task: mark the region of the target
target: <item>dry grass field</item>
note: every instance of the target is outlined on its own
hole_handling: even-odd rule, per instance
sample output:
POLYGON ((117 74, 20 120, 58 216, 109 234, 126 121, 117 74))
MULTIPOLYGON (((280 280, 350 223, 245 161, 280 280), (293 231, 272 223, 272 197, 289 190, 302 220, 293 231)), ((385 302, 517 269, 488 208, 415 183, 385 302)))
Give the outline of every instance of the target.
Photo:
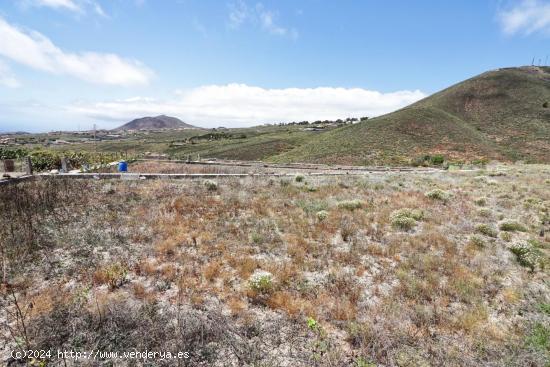
MULTIPOLYGON (((240 178, 176 181, 101 181, 46 179, 0 187, 0 237, 3 279, 0 318, 0 351, 3 363, 22 363, 10 359, 10 350, 26 349, 123 351, 133 349, 190 352, 189 358, 178 361, 148 361, 147 365, 238 366, 549 366, 550 358, 550 165, 508 165, 467 172, 411 173, 380 173, 349 177, 240 178)), ((42 365, 74 365, 75 361, 52 359, 33 362, 42 365)), ((106 361, 112 365, 143 365, 136 361, 106 361)), ((79 360, 76 365, 98 365, 99 361, 79 360)))

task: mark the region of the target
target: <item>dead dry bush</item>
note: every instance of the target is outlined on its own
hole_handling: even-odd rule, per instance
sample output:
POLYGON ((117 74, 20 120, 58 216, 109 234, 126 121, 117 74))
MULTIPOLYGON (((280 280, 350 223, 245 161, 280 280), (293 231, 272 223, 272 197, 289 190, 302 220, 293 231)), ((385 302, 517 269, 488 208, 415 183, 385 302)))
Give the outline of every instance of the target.
POLYGON ((10 272, 18 264, 28 261, 35 255, 37 250, 55 246, 50 234, 74 218, 70 209, 84 204, 87 198, 83 193, 87 193, 87 183, 83 181, 72 181, 61 179, 45 178, 31 181, 8 185, 0 188, 0 252, 2 259, 2 275, 5 283, 10 272))
MULTIPOLYGON (((308 330, 281 319, 259 321, 250 319, 244 323, 237 323, 234 319, 223 316, 219 311, 197 311, 175 306, 168 309, 161 306, 157 303, 144 303, 138 305, 122 301, 113 301, 95 309, 82 308, 78 303, 56 303, 51 312, 26 320, 28 348, 48 350, 67 350, 116 352, 133 351, 159 351, 175 354, 182 352, 189 352, 189 357, 175 362, 171 360, 149 359, 146 365, 155 366, 208 366, 212 365, 235 366, 280 365, 307 366, 324 365, 322 361, 318 361, 308 343, 308 330)), ((92 365, 117 362, 107 359, 80 360, 78 365, 92 365)), ((132 365, 140 365, 140 360, 128 362, 132 365)), ((63 364, 58 360, 51 360, 52 363, 63 364)), ((236 309, 241 309, 242 305, 237 305, 236 309)))

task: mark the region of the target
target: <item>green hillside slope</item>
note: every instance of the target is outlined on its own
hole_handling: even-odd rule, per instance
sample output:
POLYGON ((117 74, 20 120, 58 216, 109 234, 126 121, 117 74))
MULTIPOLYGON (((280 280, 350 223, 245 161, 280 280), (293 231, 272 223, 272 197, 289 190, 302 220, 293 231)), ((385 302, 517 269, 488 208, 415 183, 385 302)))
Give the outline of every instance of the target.
POLYGON ((276 161, 299 161, 353 164, 408 164, 416 157, 429 154, 441 154, 452 160, 496 159, 509 161, 522 160, 537 162, 550 162, 550 108, 544 103, 550 103, 550 67, 523 67, 501 69, 485 73, 444 90, 401 110, 360 123, 322 134, 302 145, 272 158, 276 161))

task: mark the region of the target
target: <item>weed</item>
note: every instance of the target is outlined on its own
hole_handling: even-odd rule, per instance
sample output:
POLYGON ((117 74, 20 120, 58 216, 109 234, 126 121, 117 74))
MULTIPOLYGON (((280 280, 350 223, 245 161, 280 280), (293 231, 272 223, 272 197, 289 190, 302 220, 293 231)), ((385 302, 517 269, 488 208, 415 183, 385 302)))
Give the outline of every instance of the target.
POLYGON ((208 191, 215 191, 218 189, 218 185, 215 181, 211 180, 205 180, 204 182, 204 186, 206 187, 208 191))
POLYGON ((479 197, 481 198, 476 198, 474 201, 475 204, 479 206, 486 206, 487 204, 487 198, 483 197, 479 197))
POLYGON ((509 222, 504 222, 500 224, 499 229, 503 231, 514 232, 514 231, 525 232, 527 231, 527 228, 523 225, 517 222, 513 221, 507 221, 509 222))
POLYGON ((545 314, 550 316, 550 303, 540 303, 538 306, 539 310, 545 314))
POLYGON ((310 214, 315 213, 320 211, 324 211, 328 209, 328 205, 326 201, 322 200, 300 200, 296 201, 297 206, 298 206, 303 209, 306 214, 310 214))
POLYGON ((316 213, 316 217, 319 222, 321 222, 327 219, 329 215, 328 211, 324 210, 321 210, 316 213))
POLYGON ((510 251, 515 255, 519 263, 523 266, 530 268, 531 271, 534 271, 537 265, 542 265, 542 259, 539 251, 527 242, 521 242, 514 244, 510 247, 510 251))
POLYGON ((435 189, 425 193, 425 196, 429 198, 434 200, 438 200, 443 202, 447 202, 451 196, 452 195, 448 192, 440 189, 435 189))
POLYGON ((393 227, 404 230, 411 230, 417 225, 417 221, 424 219, 424 211, 417 209, 403 208, 398 210, 394 211, 390 214, 390 221, 393 227))
POLYGON ((490 237, 497 237, 498 233, 497 230, 490 226, 486 224, 478 224, 477 226, 476 224, 475 230, 476 232, 484 235, 490 237))
POLYGON ((512 239, 512 234, 509 232, 501 232, 500 234, 500 238, 504 241, 506 242, 510 242, 512 239))
POLYGON ((115 289, 119 287, 125 283, 128 272, 128 268, 123 264, 118 262, 106 266, 99 269, 94 272, 93 277, 94 283, 99 284, 107 284, 111 290, 115 289))
POLYGON ((252 291, 261 294, 266 294, 270 293, 273 289, 272 273, 262 270, 258 270, 252 274, 249 280, 249 286, 252 291))
POLYGON ((527 337, 527 344, 532 346, 538 350, 550 352, 550 327, 547 326, 541 323, 536 323, 532 331, 530 336, 527 337))
POLYGON ((474 235, 470 237, 470 244, 471 244, 478 249, 481 249, 485 247, 486 245, 484 240, 480 236, 474 235))
POLYGON ((356 200, 351 200, 343 201, 338 203, 338 208, 347 210, 351 211, 362 208, 364 204, 363 201, 355 199, 356 200))

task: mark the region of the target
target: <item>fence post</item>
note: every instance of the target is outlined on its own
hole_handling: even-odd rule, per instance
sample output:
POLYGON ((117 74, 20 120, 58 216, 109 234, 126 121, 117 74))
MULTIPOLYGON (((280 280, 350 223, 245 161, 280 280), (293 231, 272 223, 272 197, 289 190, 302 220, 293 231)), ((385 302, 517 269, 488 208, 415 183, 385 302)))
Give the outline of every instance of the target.
POLYGON ((3 162, 3 167, 5 172, 13 172, 15 171, 15 167, 14 160, 10 159, 5 159, 3 162))
POLYGON ((26 166, 26 174, 28 175, 32 175, 33 173, 32 161, 30 156, 26 156, 25 158, 26 166))
POLYGON ((64 157, 62 157, 61 160, 61 168, 63 173, 67 173, 68 172, 68 168, 67 159, 64 157))

